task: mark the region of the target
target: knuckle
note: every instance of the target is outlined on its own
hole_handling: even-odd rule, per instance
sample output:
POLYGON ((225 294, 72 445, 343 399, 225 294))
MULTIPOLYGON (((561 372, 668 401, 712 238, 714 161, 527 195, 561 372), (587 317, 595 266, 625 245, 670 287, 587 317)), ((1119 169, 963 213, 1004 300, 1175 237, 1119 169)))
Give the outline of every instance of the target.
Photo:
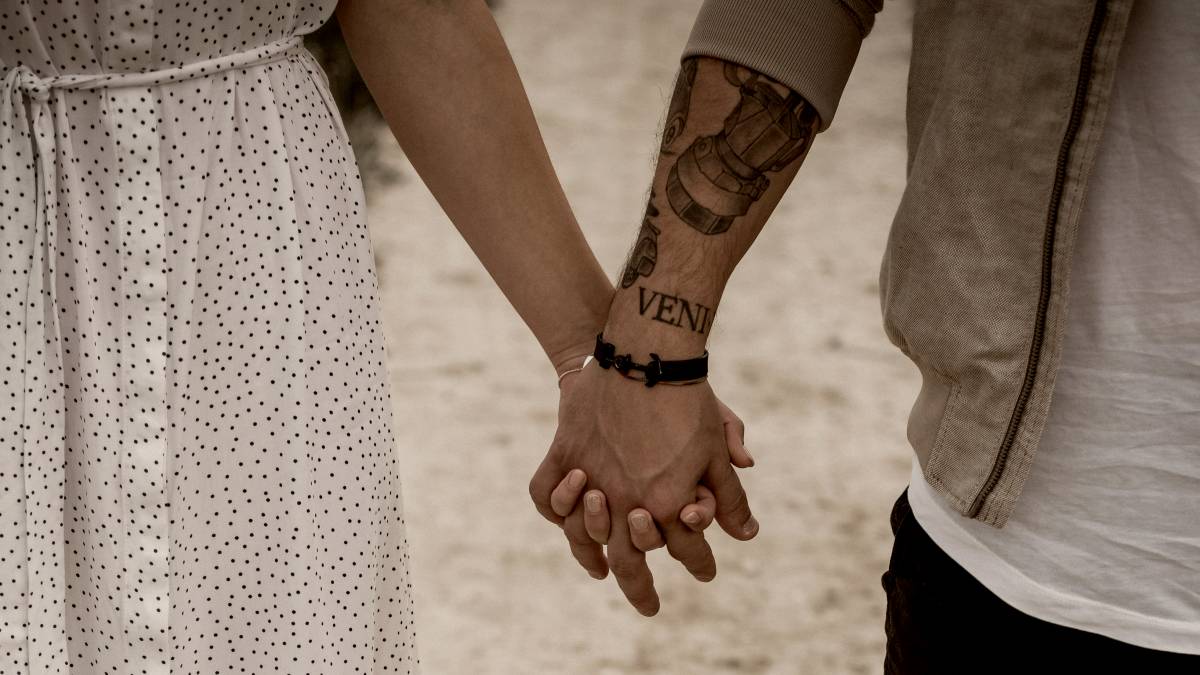
POLYGON ((616 577, 627 578, 637 576, 639 572, 639 565, 634 561, 621 558, 617 559, 610 558, 609 563, 609 568, 616 577))
POLYGON ((645 540, 639 541, 635 541, 635 544, 640 551, 649 552, 661 548, 664 544, 660 539, 648 536, 645 540))
POLYGON ((739 487, 731 491, 727 500, 719 511, 717 515, 730 516, 738 516, 749 513, 749 503, 746 493, 739 487))
POLYGON ((536 477, 528 483, 528 494, 533 502, 540 505, 545 503, 546 497, 544 493, 540 488, 540 484, 536 477))
POLYGON ((581 552, 575 552, 574 556, 578 564, 590 573, 599 572, 601 568, 599 564, 588 554, 581 552))
POLYGON ((679 510, 689 502, 667 489, 656 489, 647 495, 643 501, 642 508, 648 512, 655 521, 664 526, 673 523, 677 516, 679 510))
POLYGON ((696 542, 685 539, 681 537, 673 537, 668 540, 666 545, 668 553, 672 558, 678 561, 683 562, 694 559, 702 552, 696 542))
POLYGON ((607 531, 610 526, 608 519, 597 516, 590 516, 585 514, 583 520, 586 531, 607 531))
POLYGON ((580 519, 575 517, 571 517, 564 520, 563 525, 563 530, 567 538, 573 543, 578 544, 591 543, 590 538, 587 536, 586 529, 580 519))
POLYGON ((692 555, 673 555, 672 557, 679 562, 694 576, 702 580, 711 580, 715 575, 715 563, 710 556, 704 556, 697 552, 692 555))
POLYGON ((693 557, 685 552, 681 551, 679 547, 668 544, 667 546, 668 554, 675 560, 685 564, 693 557))
POLYGON ((548 506, 535 503, 535 509, 544 519, 561 526, 563 518, 554 513, 548 506))
POLYGON ((596 558, 592 549, 588 546, 576 545, 571 545, 571 551, 574 556, 580 563, 586 567, 593 566, 596 558))
POLYGON ((591 538, 591 537, 586 534, 569 527, 564 527, 564 532, 566 537, 570 543, 576 546, 590 546, 595 545, 591 538))

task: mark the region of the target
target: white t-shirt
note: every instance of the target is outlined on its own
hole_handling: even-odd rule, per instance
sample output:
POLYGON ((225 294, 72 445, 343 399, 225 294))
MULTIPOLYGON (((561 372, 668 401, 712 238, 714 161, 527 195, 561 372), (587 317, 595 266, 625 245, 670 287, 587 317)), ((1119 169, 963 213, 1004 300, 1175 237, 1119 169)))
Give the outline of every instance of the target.
POLYGON ((1028 481, 1008 523, 1002 530, 960 516, 929 488, 914 460, 909 497, 915 517, 935 542, 984 585, 1013 607, 1035 617, 1152 649, 1200 655, 1200 1, 1158 0, 1136 3, 1119 59, 1111 107, 1080 223, 1071 274, 1065 340, 1047 424, 1028 481))

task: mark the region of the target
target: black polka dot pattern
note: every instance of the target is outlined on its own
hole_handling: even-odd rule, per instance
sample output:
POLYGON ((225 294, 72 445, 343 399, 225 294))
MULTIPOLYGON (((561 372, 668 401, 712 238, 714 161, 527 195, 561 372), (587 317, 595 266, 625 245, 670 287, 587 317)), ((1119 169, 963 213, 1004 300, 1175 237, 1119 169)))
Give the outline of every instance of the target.
POLYGON ((131 0, 42 2, 16 0, 0 4, 0 542, 0 674, 417 673, 412 595, 375 272, 359 172, 323 73, 300 41, 331 15, 336 0, 248 3, 232 0, 131 0))

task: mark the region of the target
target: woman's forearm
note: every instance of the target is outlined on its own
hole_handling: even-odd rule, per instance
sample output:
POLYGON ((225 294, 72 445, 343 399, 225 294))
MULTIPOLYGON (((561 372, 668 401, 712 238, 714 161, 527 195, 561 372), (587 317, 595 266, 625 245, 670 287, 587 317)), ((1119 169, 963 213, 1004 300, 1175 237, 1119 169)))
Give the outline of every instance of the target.
POLYGON ((341 0, 336 13, 351 54, 392 131, 426 185, 561 372, 570 358, 590 351, 596 331, 603 325, 614 289, 585 241, 558 181, 510 55, 488 8, 482 0, 341 0))

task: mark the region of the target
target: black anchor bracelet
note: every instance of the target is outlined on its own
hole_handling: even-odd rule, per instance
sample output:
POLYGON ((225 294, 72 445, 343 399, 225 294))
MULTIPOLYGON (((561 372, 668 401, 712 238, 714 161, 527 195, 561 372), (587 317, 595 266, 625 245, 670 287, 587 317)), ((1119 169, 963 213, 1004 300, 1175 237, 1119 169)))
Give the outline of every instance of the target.
POLYGON ((608 369, 613 368, 624 377, 644 382, 647 387, 652 387, 659 383, 675 385, 685 385, 698 383, 706 380, 708 369, 708 354, 707 350, 700 357, 683 360, 664 361, 657 354, 651 353, 649 362, 645 364, 636 363, 630 354, 617 355, 614 344, 605 342, 602 333, 597 335, 596 347, 593 355, 601 368, 608 369))

